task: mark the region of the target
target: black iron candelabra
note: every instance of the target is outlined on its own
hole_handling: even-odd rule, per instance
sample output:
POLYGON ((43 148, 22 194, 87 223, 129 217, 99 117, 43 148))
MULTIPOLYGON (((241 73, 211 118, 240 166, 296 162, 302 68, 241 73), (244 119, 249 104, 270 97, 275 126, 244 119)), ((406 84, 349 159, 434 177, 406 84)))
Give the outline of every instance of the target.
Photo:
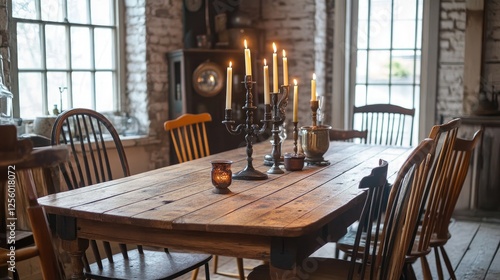
POLYGON ((282 126, 286 118, 286 107, 288 103, 289 93, 289 85, 282 85, 281 88, 282 95, 281 98, 278 98, 278 93, 271 93, 271 99, 272 117, 270 121, 272 124, 272 130, 271 130, 273 142, 272 147, 272 161, 273 163, 271 167, 266 173, 273 174, 280 174, 285 173, 279 166, 282 161, 282 155, 280 134, 281 132, 282 126))
POLYGON ((232 109, 225 109, 225 120, 221 122, 225 124, 226 128, 231 135, 238 135, 245 131, 247 162, 246 167, 242 170, 233 174, 233 179, 248 180, 260 180, 267 179, 268 175, 255 169, 253 166, 253 160, 252 156, 253 152, 253 140, 260 134, 264 133, 271 118, 271 110, 270 105, 266 105, 265 109, 264 120, 262 120, 262 127, 254 123, 254 114, 257 108, 253 103, 253 95, 252 90, 254 82, 251 75, 246 75, 243 82, 246 90, 246 97, 245 104, 242 108, 246 113, 246 119, 245 123, 236 125, 236 124, 232 117, 232 109))

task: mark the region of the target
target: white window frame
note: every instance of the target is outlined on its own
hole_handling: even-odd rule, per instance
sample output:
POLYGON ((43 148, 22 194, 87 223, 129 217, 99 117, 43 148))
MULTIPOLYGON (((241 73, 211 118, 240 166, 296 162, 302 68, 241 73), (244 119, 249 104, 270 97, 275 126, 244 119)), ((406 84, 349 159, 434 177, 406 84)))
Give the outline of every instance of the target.
MULTIPOLYGON (((357 9, 357 5, 358 1, 340 0, 335 0, 334 41, 333 76, 332 121, 333 127, 350 128, 350 119, 352 107, 354 100, 353 88, 355 76, 355 67, 352 66, 352 61, 356 59, 356 44, 357 40, 356 29, 357 9)), ((418 139, 422 139, 428 136, 429 132, 436 121, 435 117, 436 107, 438 58, 439 42, 438 38, 439 32, 439 21, 440 1, 424 0, 423 8, 422 46, 420 92, 419 97, 420 99, 418 111, 419 111, 418 128, 418 139)))
MULTIPOLYGON (((115 20, 116 24, 114 28, 115 39, 114 42, 115 46, 114 61, 115 65, 113 70, 115 79, 114 83, 113 104, 114 111, 122 111, 124 108, 124 98, 123 94, 125 87, 126 80, 125 73, 125 32, 124 23, 125 7, 123 1, 112 1, 115 5, 115 20)), ((9 0, 8 7, 10 7, 9 16, 9 33, 11 40, 10 53, 11 71, 11 90, 14 94, 13 103, 13 117, 24 118, 20 113, 19 78, 18 63, 17 40, 17 22, 38 23, 43 27, 46 24, 55 24, 64 26, 99 27, 99 25, 85 24, 74 24, 59 22, 54 22, 38 20, 20 19, 12 17, 12 0, 9 0)), ((47 68, 45 67, 39 71, 31 71, 33 72, 42 73, 43 85, 41 90, 42 94, 42 112, 52 112, 52 107, 48 104, 47 91, 47 68)), ((91 109, 95 109, 97 100, 95 94, 96 80, 92 79, 92 105, 91 109)), ((73 70, 71 68, 62 70, 70 75, 73 70)), ((38 9, 40 9, 40 0, 36 0, 38 9)), ((95 73, 95 67, 86 72, 95 73)), ((88 13, 90 16, 90 5, 87 5, 88 9, 88 13)), ((70 104, 72 96, 68 96, 70 104)), ((64 111, 69 108, 63 108, 64 111)), ((84 1, 91 1, 89 0, 81 0, 84 1)), ((71 84, 71 77, 69 79, 71 84)))

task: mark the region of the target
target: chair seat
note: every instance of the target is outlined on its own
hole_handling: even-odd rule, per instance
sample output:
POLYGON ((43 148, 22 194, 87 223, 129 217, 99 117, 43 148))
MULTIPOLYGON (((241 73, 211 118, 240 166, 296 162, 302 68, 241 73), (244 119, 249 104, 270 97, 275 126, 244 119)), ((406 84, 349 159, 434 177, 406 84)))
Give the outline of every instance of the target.
POLYGON ((138 250, 128 250, 128 259, 124 259, 121 253, 113 255, 113 263, 109 263, 108 258, 102 259, 103 269, 99 269, 96 262, 90 265, 90 272, 86 271, 85 275, 93 279, 139 279, 143 280, 164 279, 173 279, 193 270, 194 269, 209 262, 212 256, 205 254, 182 253, 158 251, 144 250, 144 254, 140 254, 138 250))

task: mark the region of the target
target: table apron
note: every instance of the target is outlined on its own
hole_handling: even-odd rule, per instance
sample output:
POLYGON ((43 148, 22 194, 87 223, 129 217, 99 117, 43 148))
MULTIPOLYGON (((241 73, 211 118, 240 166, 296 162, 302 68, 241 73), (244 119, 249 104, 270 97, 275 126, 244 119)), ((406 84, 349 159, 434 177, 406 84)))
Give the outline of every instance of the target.
POLYGON ((149 246, 169 248, 169 249, 194 252, 201 252, 211 254, 264 260, 269 262, 270 256, 271 238, 267 236, 227 233, 219 233, 195 231, 186 231, 150 228, 125 224, 114 224, 107 222, 103 222, 78 218, 76 222, 77 226, 77 238, 112 241, 129 244, 137 244, 149 246))

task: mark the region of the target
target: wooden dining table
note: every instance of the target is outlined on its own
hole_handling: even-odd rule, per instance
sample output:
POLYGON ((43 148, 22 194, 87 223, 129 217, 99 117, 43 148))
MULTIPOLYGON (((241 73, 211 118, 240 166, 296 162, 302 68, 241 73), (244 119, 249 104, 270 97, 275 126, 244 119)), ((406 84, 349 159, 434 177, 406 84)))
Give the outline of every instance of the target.
MULTIPOLYGON (((87 239, 107 240, 130 244, 139 244, 185 251, 198 252, 268 261, 271 265, 272 277, 276 279, 277 275, 306 273, 310 266, 307 262, 307 257, 327 242, 333 241, 345 232, 347 227, 358 218, 364 201, 364 191, 357 188, 361 178, 370 174, 371 169, 379 164, 379 158, 389 161, 389 178, 394 176, 410 152, 410 148, 369 145, 341 142, 332 142, 324 156, 329 165, 320 166, 306 164, 301 171, 286 171, 282 174, 270 174, 267 180, 233 180, 228 194, 216 194, 211 181, 211 161, 217 159, 232 160, 233 173, 244 168, 247 163, 245 147, 127 177, 43 197, 38 202, 45 207, 46 212, 57 216, 57 233, 65 249, 72 258, 72 279, 83 279, 83 268, 80 258, 88 245, 87 239)), ((264 173, 270 168, 263 164, 265 155, 271 153, 271 146, 267 140, 253 146, 253 166, 264 173)), ((282 148, 283 152, 290 152, 294 149, 291 141, 286 141, 282 148)))

